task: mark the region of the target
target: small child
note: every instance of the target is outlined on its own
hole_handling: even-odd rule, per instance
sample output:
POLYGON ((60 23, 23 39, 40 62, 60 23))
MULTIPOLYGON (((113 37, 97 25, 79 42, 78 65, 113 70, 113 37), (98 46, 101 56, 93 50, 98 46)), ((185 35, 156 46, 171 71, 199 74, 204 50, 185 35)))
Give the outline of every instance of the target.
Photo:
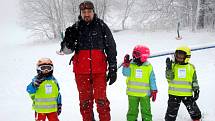
POLYGON ((191 56, 191 51, 189 47, 185 46, 181 46, 176 49, 175 54, 174 53, 175 62, 174 62, 168 58, 166 60, 166 77, 168 82, 169 88, 168 93, 169 95, 167 113, 166 111, 165 121, 175 121, 177 116, 178 111, 180 106, 180 103, 183 102, 187 109, 193 121, 200 121, 201 117, 201 113, 195 101, 198 99, 199 95, 199 88, 195 67, 190 62, 189 64, 189 60, 191 56), (194 91, 194 96, 193 94, 194 91))
POLYGON ((35 111, 35 120, 38 121, 45 121, 47 116, 49 121, 59 121, 58 116, 61 112, 61 107, 62 105, 61 100, 61 96, 59 92, 60 89, 57 80, 54 78, 53 73, 53 69, 54 69, 52 61, 48 58, 41 58, 37 63, 37 75, 33 78, 31 83, 27 86, 27 92, 29 93, 31 98, 33 102, 33 108, 35 111))
POLYGON ((157 89, 155 76, 152 65, 147 61, 147 59, 150 55, 150 51, 148 47, 140 45, 136 45, 134 49, 132 54, 133 58, 133 62, 132 59, 129 59, 129 54, 125 55, 124 60, 123 67, 122 71, 123 75, 127 77, 126 84, 127 82, 127 91, 129 107, 127 114, 127 121, 137 121, 139 109, 139 103, 140 105, 141 114, 142 118, 142 121, 152 121, 151 107, 150 104, 150 97, 152 97, 152 99, 153 103, 156 99, 157 89))

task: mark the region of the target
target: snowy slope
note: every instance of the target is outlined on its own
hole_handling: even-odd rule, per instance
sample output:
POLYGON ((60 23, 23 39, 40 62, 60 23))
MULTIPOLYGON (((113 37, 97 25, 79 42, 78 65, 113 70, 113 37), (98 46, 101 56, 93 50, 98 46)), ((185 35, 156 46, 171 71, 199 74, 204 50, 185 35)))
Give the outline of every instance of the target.
MULTIPOLYGON (((67 65, 71 56, 72 55, 62 56, 56 55, 55 51, 59 48, 59 43, 50 43, 40 44, 30 43, 23 33, 8 37, 11 39, 5 42, 6 36, 1 38, 0 53, 1 57, 0 68, 0 74, 1 78, 0 83, 0 111, 1 121, 34 121, 34 112, 31 108, 31 101, 26 91, 26 86, 31 82, 31 78, 36 74, 35 65, 37 60, 42 57, 49 57, 53 60, 55 69, 54 72, 55 77, 57 78, 61 88, 61 93, 63 97, 63 110, 60 116, 61 121, 81 121, 81 116, 79 112, 79 107, 78 94, 72 70, 72 66, 67 65)), ((178 45, 185 44, 191 46, 201 46, 202 44, 215 42, 215 34, 205 32, 197 33, 193 33, 186 31, 182 32, 183 40, 175 40, 176 32, 153 32, 149 33, 134 31, 123 31, 113 34, 117 44, 118 56, 118 62, 120 63, 126 53, 131 54, 133 47, 137 44, 145 44, 151 49, 152 54, 166 50, 174 50, 178 45)), ((214 121, 215 109, 215 97, 213 92, 215 81, 214 83, 215 61, 215 49, 210 49, 206 50, 192 52, 191 62, 196 66, 200 87, 200 97, 197 102, 204 116, 204 121, 214 121)), ((153 58, 149 59, 153 66, 157 80, 158 92, 157 102, 151 103, 153 116, 154 121, 162 121, 165 115, 167 104, 167 84, 164 71, 165 67, 165 57, 153 58)), ((112 121, 126 121, 127 103, 127 97, 125 91, 126 87, 125 80, 121 73, 121 69, 119 69, 117 82, 107 88, 108 97, 111 103, 111 111, 112 121)), ((177 121, 191 121, 185 108, 182 104, 178 116, 177 121)))

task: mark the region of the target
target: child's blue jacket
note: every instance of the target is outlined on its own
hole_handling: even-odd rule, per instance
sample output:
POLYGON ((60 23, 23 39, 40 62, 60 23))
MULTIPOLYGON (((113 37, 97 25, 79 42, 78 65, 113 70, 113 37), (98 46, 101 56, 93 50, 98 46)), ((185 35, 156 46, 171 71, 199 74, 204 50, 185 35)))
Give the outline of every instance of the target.
MULTIPOLYGON (((31 95, 36 93, 37 87, 36 88, 33 84, 35 80, 36 81, 37 80, 36 75, 32 80, 32 81, 27 87, 26 91, 31 95)), ((44 76, 44 80, 53 80, 57 85, 59 92, 60 90, 60 88, 58 83, 54 76, 52 75, 53 76, 45 77, 44 76)), ((62 105, 62 101, 60 91, 57 98, 57 103, 58 105, 62 105)))

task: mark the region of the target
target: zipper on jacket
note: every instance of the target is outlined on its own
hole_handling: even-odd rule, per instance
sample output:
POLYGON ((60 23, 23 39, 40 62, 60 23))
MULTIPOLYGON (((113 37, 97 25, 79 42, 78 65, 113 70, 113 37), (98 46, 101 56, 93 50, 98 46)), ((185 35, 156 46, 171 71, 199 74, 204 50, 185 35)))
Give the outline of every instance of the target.
MULTIPOLYGON (((91 32, 89 32, 90 40, 89 39, 90 43, 90 83, 93 84, 93 80, 92 75, 93 77, 92 72, 92 46, 93 48, 92 41, 92 36, 91 32)), ((90 30, 91 30, 91 29, 90 28, 90 30)))

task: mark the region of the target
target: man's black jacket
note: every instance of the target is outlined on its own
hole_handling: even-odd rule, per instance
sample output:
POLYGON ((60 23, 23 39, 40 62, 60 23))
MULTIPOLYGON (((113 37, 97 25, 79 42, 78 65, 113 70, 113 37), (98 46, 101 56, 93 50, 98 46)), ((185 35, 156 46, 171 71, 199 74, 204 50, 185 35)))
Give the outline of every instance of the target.
POLYGON ((79 21, 74 24, 66 29, 65 36, 62 43, 61 44, 61 49, 65 47, 65 45, 68 49, 75 50, 76 53, 81 50, 92 50, 97 49, 102 50, 106 53, 107 57, 107 60, 109 64, 109 67, 113 67, 112 66, 116 68, 117 64, 116 55, 117 57, 116 45, 115 41, 109 28, 108 27, 101 19, 97 18, 96 13, 91 23, 87 23, 82 19, 80 17, 79 21))

